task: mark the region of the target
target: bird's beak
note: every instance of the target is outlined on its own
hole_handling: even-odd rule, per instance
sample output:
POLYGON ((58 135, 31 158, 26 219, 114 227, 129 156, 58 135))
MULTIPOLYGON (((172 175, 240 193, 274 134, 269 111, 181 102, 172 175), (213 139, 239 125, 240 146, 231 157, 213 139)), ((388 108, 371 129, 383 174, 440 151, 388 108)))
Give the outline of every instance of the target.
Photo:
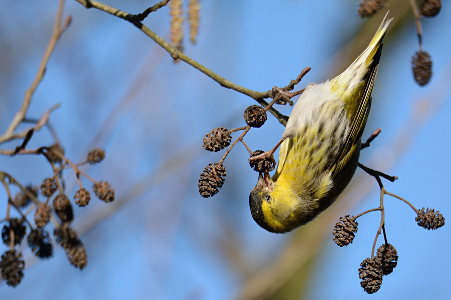
POLYGON ((259 173, 259 179, 258 177, 257 187, 261 188, 266 187, 270 189, 271 190, 273 190, 274 184, 268 172, 265 173, 259 173))
POLYGON ((263 188, 266 184, 265 185, 265 181, 264 177, 262 173, 259 173, 258 181, 256 186, 259 188, 263 188))

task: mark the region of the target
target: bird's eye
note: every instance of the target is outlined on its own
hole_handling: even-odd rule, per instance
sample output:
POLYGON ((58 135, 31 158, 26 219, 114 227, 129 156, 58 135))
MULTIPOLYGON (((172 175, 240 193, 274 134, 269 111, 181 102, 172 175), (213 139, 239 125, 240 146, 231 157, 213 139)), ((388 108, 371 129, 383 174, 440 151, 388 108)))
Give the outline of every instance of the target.
POLYGON ((265 195, 264 197, 267 202, 270 202, 270 196, 269 195, 265 195))

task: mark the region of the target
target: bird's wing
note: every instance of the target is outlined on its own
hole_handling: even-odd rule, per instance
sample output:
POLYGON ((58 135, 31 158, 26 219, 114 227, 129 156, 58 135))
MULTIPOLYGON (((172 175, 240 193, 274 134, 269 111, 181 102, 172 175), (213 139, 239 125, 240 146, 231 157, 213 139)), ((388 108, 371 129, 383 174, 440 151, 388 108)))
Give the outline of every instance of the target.
POLYGON ((359 151, 358 146, 367 120, 371 103, 371 95, 377 71, 382 48, 382 40, 392 20, 388 18, 389 13, 387 13, 379 28, 368 46, 356 60, 341 74, 331 81, 333 87, 335 82, 337 87, 335 91, 345 102, 345 108, 348 118, 351 122, 350 130, 346 137, 345 142, 341 147, 339 154, 335 162, 331 167, 333 174, 339 173, 353 155, 353 152, 359 151))
POLYGON ((292 137, 288 137, 290 136, 286 137, 285 138, 280 147, 278 164, 276 172, 274 176, 276 178, 279 176, 283 169, 285 164, 288 153, 293 144, 293 142, 292 137))
POLYGON ((376 76, 381 47, 380 46, 378 53, 377 59, 375 58, 371 67, 367 74, 367 78, 362 82, 365 86, 361 94, 361 90, 357 89, 361 95, 354 95, 361 98, 359 100, 359 105, 353 114, 349 114, 352 120, 349 132, 340 150, 336 161, 332 166, 332 173, 335 174, 339 173, 345 165, 346 166, 354 151, 360 151, 354 146, 359 143, 362 134, 364 130, 371 106, 371 94, 374 82, 376 76))

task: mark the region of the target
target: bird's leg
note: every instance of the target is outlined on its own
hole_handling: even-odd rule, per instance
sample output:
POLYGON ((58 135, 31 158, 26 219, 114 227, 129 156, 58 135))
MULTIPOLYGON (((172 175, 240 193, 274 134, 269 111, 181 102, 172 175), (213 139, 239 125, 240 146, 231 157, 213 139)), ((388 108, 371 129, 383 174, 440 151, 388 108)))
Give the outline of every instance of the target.
POLYGON ((272 158, 273 160, 273 156, 275 152, 279 147, 285 139, 285 137, 284 137, 273 147, 274 148, 270 150, 255 156, 253 156, 250 158, 248 159, 251 161, 255 160, 259 160, 267 158, 272 158))

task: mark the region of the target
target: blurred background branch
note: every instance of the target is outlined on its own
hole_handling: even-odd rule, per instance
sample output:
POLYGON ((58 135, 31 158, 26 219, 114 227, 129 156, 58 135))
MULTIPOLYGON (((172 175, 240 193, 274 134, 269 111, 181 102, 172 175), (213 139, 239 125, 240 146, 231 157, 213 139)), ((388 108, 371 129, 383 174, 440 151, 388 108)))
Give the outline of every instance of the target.
POLYGON ((44 76, 49 59, 61 35, 69 26, 71 22, 71 16, 67 17, 63 25, 62 22, 62 17, 64 4, 64 0, 60 0, 52 34, 40 64, 36 75, 31 85, 26 92, 19 111, 16 114, 4 134, 0 138, 0 144, 15 139, 25 138, 27 130, 19 134, 15 134, 15 131, 19 125, 26 117, 31 101, 33 95, 36 89, 42 80, 44 76))

